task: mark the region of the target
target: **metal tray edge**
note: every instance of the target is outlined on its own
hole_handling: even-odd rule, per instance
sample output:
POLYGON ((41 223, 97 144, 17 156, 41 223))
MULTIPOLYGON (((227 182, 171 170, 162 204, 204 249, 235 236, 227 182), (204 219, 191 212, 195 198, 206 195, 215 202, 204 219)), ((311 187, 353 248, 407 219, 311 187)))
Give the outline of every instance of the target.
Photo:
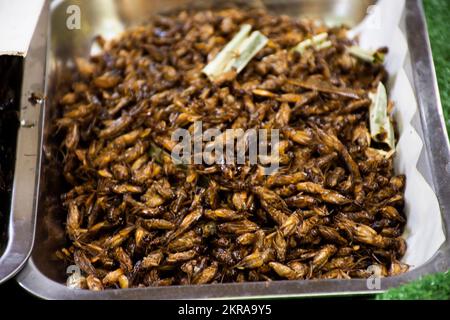
MULTIPOLYGON (((179 299, 189 297, 195 299, 216 298, 229 299, 235 298, 246 299, 257 298, 306 297, 348 295, 375 294, 411 281, 429 273, 445 271, 450 268, 450 249, 447 241, 427 263, 407 273, 398 276, 381 279, 381 290, 368 290, 365 279, 341 280, 278 281, 270 284, 263 282, 240 284, 228 284, 196 286, 196 290, 192 292, 193 286, 187 286, 118 290, 110 290, 99 293, 92 292, 85 290, 72 290, 48 278, 41 273, 34 264, 31 258, 16 279, 24 289, 37 296, 44 299, 179 299)), ((433 174, 433 181, 439 201, 444 222, 446 236, 449 240, 450 220, 450 199, 445 192, 450 182, 450 149, 442 112, 426 24, 422 6, 421 0, 407 0, 405 10, 407 29, 415 31, 407 33, 407 39, 413 61, 418 62, 413 64, 414 87, 416 92, 427 92, 417 96, 421 120, 424 130, 426 151, 429 155, 433 174)))
POLYGON ((40 26, 46 23, 46 10, 42 9, 39 22, 33 36, 29 51, 24 63, 24 70, 20 106, 20 125, 17 138, 16 159, 8 232, 8 240, 6 250, 0 258, 0 284, 11 278, 21 270, 31 253, 34 244, 35 218, 35 202, 37 187, 39 155, 38 147, 40 143, 40 129, 39 124, 41 107, 40 102, 34 105, 28 101, 31 91, 40 94, 44 92, 43 87, 44 80, 43 73, 45 69, 45 62, 43 58, 46 50, 46 33, 40 26), (44 63, 38 63, 34 61, 44 61, 44 63))

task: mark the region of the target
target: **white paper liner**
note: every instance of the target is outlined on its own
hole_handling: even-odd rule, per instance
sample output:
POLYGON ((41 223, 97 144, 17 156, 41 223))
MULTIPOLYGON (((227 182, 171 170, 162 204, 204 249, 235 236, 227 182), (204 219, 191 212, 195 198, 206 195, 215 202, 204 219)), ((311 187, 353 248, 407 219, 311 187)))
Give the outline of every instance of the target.
POLYGON ((0 55, 12 55, 25 56, 27 52, 33 34, 42 8, 45 0, 0 0, 0 55))
POLYGON ((407 240, 408 249, 402 261, 414 268, 423 264, 433 256, 445 240, 442 223, 442 219, 438 201, 434 192, 423 176, 417 169, 417 165, 423 146, 423 142, 420 136, 411 123, 413 116, 419 111, 414 91, 404 69, 405 59, 408 53, 408 48, 405 36, 398 26, 404 9, 404 0, 380 0, 376 7, 371 7, 371 14, 359 25, 349 32, 349 36, 358 36, 360 47, 367 49, 375 49, 386 46, 390 49, 385 61, 385 66, 389 74, 388 91, 389 99, 393 101, 395 106, 393 115, 397 123, 399 133, 394 162, 396 173, 406 174, 405 205, 405 212, 408 219, 403 237, 407 240))

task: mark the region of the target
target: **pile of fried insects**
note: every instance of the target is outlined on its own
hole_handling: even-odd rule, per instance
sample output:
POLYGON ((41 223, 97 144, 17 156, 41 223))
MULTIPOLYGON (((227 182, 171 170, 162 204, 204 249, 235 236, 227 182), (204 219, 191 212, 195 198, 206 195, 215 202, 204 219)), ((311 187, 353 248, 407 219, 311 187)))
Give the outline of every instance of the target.
POLYGON ((54 125, 62 136, 63 174, 69 188, 61 197, 67 216, 65 228, 69 244, 55 254, 67 263, 79 266, 82 276, 68 279, 68 286, 93 290, 137 287, 296 279, 344 279, 369 277, 368 267, 375 266, 381 276, 392 276, 407 271, 409 267, 399 261, 406 251, 406 242, 401 236, 406 222, 403 210, 405 175, 394 175, 393 160, 395 137, 390 114, 393 108, 382 83, 388 78, 383 63, 386 47, 372 52, 358 48, 356 41, 346 38, 346 27, 328 28, 313 21, 273 15, 263 10, 224 9, 215 11, 182 12, 172 15, 155 17, 148 25, 131 28, 110 42, 97 37, 101 52, 87 59, 77 58, 69 89, 60 93, 59 108, 61 115, 54 125), (266 176, 260 165, 212 164, 176 165, 170 156, 176 142, 170 137, 176 128, 192 129, 194 121, 202 121, 204 129, 215 128, 224 131, 231 128, 280 129, 279 170, 266 176))

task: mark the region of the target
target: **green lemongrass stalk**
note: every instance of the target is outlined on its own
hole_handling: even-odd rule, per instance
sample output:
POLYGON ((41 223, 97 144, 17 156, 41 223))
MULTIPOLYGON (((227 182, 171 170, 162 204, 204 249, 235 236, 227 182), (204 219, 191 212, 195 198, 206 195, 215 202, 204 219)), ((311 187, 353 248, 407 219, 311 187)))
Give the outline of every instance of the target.
POLYGON ((235 52, 239 47, 245 39, 247 39, 252 27, 247 24, 241 26, 240 30, 233 38, 216 56, 202 71, 204 73, 210 78, 214 78, 222 74, 225 67, 229 62, 235 56, 235 52))
POLYGON ((367 62, 372 63, 380 62, 382 63, 384 59, 384 54, 374 51, 363 49, 361 47, 357 46, 349 46, 351 47, 347 47, 348 52, 353 56, 367 62))
POLYGON ((332 42, 328 40, 329 41, 325 41, 314 46, 314 47, 316 50, 320 50, 328 48, 332 46, 332 42))
POLYGON ((236 73, 240 73, 250 61, 268 42, 268 38, 258 31, 252 32, 250 36, 248 35, 251 29, 251 25, 243 25, 238 33, 218 54, 202 71, 204 73, 212 80, 213 80, 222 74, 235 69, 236 73))
POLYGON ((387 110, 387 95, 386 90, 383 84, 379 82, 376 93, 370 93, 369 98, 371 99, 372 103, 370 107, 370 133, 373 140, 378 142, 385 143, 389 146, 391 150, 395 148, 395 140, 393 126, 390 120, 387 110))
POLYGON ((227 72, 234 68, 238 74, 240 73, 254 56, 267 44, 268 38, 262 34, 258 31, 254 31, 250 36, 242 42, 238 49, 238 54, 236 58, 231 60, 229 66, 228 64, 224 71, 227 72))
MULTIPOLYGON (((328 33, 324 32, 323 32, 303 41, 302 41, 296 45, 293 49, 293 50, 298 52, 302 54, 308 48, 312 46, 319 50, 321 50, 316 47, 318 46, 325 41, 328 37, 328 33)), ((331 41, 329 45, 330 47, 331 45, 331 41)))

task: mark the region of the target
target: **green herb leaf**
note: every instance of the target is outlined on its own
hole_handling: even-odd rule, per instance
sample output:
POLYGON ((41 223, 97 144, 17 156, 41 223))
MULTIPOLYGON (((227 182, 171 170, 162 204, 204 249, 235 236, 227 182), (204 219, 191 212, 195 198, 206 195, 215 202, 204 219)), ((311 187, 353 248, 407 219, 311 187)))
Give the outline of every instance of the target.
POLYGON ((395 149, 395 140, 393 126, 390 120, 389 116, 387 112, 387 97, 386 90, 383 84, 380 82, 378 86, 375 94, 371 93, 370 92, 369 97, 372 101, 370 108, 370 131, 372 139, 377 142, 386 143, 391 149, 395 149))

